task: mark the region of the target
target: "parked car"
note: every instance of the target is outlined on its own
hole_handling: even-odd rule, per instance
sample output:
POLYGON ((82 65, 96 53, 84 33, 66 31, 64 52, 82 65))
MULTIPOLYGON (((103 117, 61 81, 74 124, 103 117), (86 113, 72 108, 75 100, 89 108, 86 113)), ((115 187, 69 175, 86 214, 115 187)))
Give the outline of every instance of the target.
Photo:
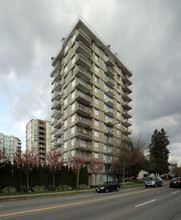
POLYGON ((170 187, 181 187, 181 177, 175 177, 171 179, 170 182, 170 187))
POLYGON ((121 187, 120 182, 118 181, 111 181, 107 182, 100 186, 96 187, 96 190, 98 193, 103 192, 107 192, 105 193, 112 191, 119 191, 121 187))
POLYGON ((152 177, 148 178, 145 182, 145 186, 146 188, 149 187, 156 187, 160 186, 161 187, 163 183, 162 184, 162 179, 159 177, 152 177))

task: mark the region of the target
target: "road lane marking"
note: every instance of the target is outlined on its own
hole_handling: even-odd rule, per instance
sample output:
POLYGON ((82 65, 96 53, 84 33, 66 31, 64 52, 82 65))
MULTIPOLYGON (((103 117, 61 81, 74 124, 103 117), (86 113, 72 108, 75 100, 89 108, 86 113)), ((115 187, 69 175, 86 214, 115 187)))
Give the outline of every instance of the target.
POLYGON ((181 191, 176 191, 170 194, 175 194, 180 192, 181 191))
POLYGON ((141 204, 135 206, 135 208, 145 205, 152 202, 156 201, 156 199, 152 199, 154 200, 151 200, 141 204))
POLYGON ((106 200, 115 198, 122 197, 126 196, 133 195, 137 194, 151 191, 160 189, 161 188, 157 188, 155 189, 150 189, 149 191, 146 189, 135 192, 132 192, 119 195, 106 197, 93 200, 86 201, 82 202, 66 204, 58 206, 44 208, 31 210, 21 211, 22 212, 9 213, 0 215, 0 219, 2 217, 16 215, 20 214, 36 212, 41 211, 54 209, 59 208, 65 207, 78 205, 82 204, 86 204, 94 202, 106 200))

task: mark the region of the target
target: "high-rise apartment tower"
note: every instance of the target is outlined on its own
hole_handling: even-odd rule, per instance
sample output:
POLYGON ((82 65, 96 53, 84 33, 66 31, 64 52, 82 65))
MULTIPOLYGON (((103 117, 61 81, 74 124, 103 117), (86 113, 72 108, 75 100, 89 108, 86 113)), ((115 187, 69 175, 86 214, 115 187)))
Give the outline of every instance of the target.
POLYGON ((21 140, 18 138, 14 136, 10 135, 6 135, 2 133, 0 133, 0 146, 1 150, 3 147, 5 150, 6 154, 10 160, 11 164, 13 164, 14 160, 14 156, 15 152, 20 151, 21 149, 21 140))
POLYGON ((29 121, 26 126, 26 147, 29 151, 30 150, 39 155, 39 157, 40 161, 44 163, 46 158, 46 154, 49 150, 51 147, 51 140, 52 142, 51 135, 51 122, 49 121, 37 119, 33 119, 29 121))
MULTIPOLYGON (((62 39, 62 47, 55 57, 51 57, 53 69, 51 72, 52 82, 52 114, 53 138, 54 146, 60 150, 62 158, 66 161, 69 157, 78 155, 84 158, 88 161, 92 158, 98 158, 107 166, 112 160, 117 158, 120 152, 122 143, 126 142, 131 132, 130 128, 132 115, 130 111, 132 108, 130 103, 132 100, 131 94, 133 90, 129 87, 132 83, 130 78, 132 74, 124 64, 120 60, 117 55, 111 50, 109 45, 106 45, 80 17, 72 28, 67 37, 62 39)), ((99 184, 106 180, 106 168, 98 177, 99 184)), ((94 177, 89 169, 89 183, 94 184, 94 177)))

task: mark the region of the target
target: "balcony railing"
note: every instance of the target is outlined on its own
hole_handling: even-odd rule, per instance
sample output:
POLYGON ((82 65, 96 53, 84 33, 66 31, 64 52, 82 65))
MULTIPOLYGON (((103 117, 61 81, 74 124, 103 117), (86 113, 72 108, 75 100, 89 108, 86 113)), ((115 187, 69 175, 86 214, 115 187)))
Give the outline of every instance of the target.
POLYGON ((91 101, 91 97, 82 92, 78 90, 76 90, 76 96, 80 96, 84 98, 85 99, 90 102, 91 101))
POLYGON ((86 34, 85 33, 82 29, 79 28, 78 30, 86 39, 87 37, 87 40, 91 42, 91 38, 86 34))
POLYGON ((57 136, 62 134, 61 131, 62 130, 58 130, 54 132, 54 135, 57 136))
POLYGON ((91 73, 90 73, 82 67, 81 66, 77 66, 76 71, 76 72, 81 71, 82 72, 90 78, 91 78, 91 73))
POLYGON ((81 104, 77 104, 76 106, 77 110, 78 108, 83 110, 84 111, 89 112, 87 113, 91 113, 91 108, 85 106, 81 104))
POLYGON ((77 43, 77 44, 84 48, 87 52, 87 53, 91 53, 91 50, 84 44, 80 41, 78 42, 77 43))
POLYGON ((91 125, 91 120, 89 119, 87 119, 83 117, 79 116, 80 117, 76 117, 76 121, 78 121, 84 123, 88 125, 91 125))
POLYGON ((87 83, 83 80, 79 78, 77 78, 76 81, 77 85, 79 83, 84 85, 84 86, 90 90, 91 89, 91 85, 87 83))

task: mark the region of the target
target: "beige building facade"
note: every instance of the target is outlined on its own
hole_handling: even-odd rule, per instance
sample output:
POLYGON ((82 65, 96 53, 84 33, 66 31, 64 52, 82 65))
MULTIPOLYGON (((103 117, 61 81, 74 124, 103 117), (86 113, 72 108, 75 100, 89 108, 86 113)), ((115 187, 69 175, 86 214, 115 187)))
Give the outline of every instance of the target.
MULTIPOLYGON (((132 107, 130 103, 132 99, 131 95, 132 91, 131 87, 132 83, 131 79, 132 74, 120 60, 116 54, 112 52, 109 45, 106 45, 82 19, 78 19, 66 38, 63 39, 62 47, 55 57, 52 57, 52 62, 53 70, 51 71, 52 83, 52 139, 55 147, 59 149, 64 160, 68 160, 69 157, 78 155, 89 162, 93 158, 97 158, 105 164, 105 169, 99 174, 98 183, 106 182, 106 168, 112 161, 117 159, 121 149, 121 145, 127 141, 131 132, 130 126, 132 125, 131 119, 132 115, 130 111, 132 107)), ((89 183, 94 184, 94 177, 89 169, 89 183)))
POLYGON ((52 129, 51 126, 51 122, 49 121, 37 119, 33 119, 29 121, 26 126, 26 147, 28 150, 32 150, 35 153, 39 155, 39 158, 42 163, 44 163, 46 159, 46 153, 50 150, 51 146, 52 139, 51 136, 52 129))
POLYGON ((10 160, 11 164, 15 163, 14 162, 14 155, 17 151, 21 151, 21 146, 22 144, 20 139, 14 136, 10 135, 6 135, 2 133, 0 133, 0 148, 3 149, 4 147, 6 154, 10 160))

